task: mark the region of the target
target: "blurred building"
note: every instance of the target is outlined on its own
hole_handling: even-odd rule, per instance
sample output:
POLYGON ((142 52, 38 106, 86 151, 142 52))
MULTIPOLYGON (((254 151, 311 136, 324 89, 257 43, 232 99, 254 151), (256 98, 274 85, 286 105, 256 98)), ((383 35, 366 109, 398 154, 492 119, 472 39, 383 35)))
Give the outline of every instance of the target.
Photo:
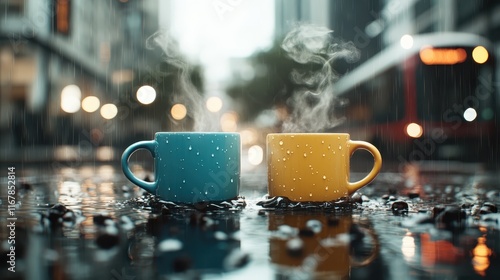
POLYGON ((110 1, 88 0, 6 0, 0 2, 0 128, 1 134, 0 145, 8 148, 47 145, 75 145, 84 140, 96 146, 118 140, 116 132, 120 115, 115 111, 119 107, 123 107, 120 112, 128 112, 133 103, 128 102, 139 72, 147 65, 144 48, 145 38, 158 30, 158 1, 114 0, 110 1))
POLYGON ((320 0, 316 1, 298 0, 276 0, 276 34, 278 38, 283 36, 297 23, 310 23, 322 26, 327 26, 334 31, 334 35, 348 41, 352 41, 361 51, 361 62, 369 58, 387 46, 398 41, 405 34, 417 34, 434 32, 453 31, 469 32, 487 37, 495 44, 497 54, 499 53, 500 29, 500 2, 491 0, 473 1, 445 0, 413 0, 409 1, 389 0, 364 0, 358 1, 340 0, 332 1, 320 0))

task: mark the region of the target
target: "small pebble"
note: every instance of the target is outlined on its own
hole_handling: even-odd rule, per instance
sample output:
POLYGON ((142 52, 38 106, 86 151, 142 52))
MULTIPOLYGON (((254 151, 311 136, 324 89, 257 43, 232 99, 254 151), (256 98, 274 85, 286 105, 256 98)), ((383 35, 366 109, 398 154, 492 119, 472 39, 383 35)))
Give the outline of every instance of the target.
POLYGON ((412 199, 418 198, 420 197, 420 193, 416 192, 409 192, 408 195, 409 198, 412 199))
POLYGON ((457 229, 461 229, 465 227, 466 215, 464 210, 457 206, 448 206, 435 218, 436 226, 437 228, 452 230, 457 229))
POLYGON ((497 213, 498 211, 498 210, 495 204, 488 202, 484 202, 478 213, 482 214, 497 213))
POLYGON ((407 215, 408 213, 408 203, 407 203, 404 201, 396 201, 392 203, 391 208, 392 211, 394 215, 407 215))
POLYGON ((432 211, 432 218, 435 220, 439 214, 445 210, 445 206, 443 205, 438 205, 434 206, 434 207, 432 211))
POLYGON ((110 249, 119 244, 119 236, 115 234, 105 233, 101 233, 103 234, 98 235, 96 239, 96 243, 100 248, 105 249, 110 249))
POLYGON ((362 195, 358 192, 354 193, 351 197, 351 201, 357 203, 362 204, 363 200, 362 199, 362 195))
POLYGON ((112 218, 109 216, 108 216, 101 214, 97 214, 93 216, 93 223, 96 225, 100 226, 104 226, 111 221, 112 221, 112 218))

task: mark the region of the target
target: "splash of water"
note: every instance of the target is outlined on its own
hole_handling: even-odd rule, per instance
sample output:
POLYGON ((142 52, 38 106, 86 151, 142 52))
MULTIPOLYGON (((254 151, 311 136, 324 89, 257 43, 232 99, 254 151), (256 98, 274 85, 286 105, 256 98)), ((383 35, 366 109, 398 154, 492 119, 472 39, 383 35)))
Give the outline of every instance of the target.
POLYGON ((299 25, 287 34, 281 45, 287 56, 298 63, 298 67, 292 70, 291 78, 298 88, 287 101, 291 109, 290 115, 283 123, 283 132, 318 132, 332 127, 343 121, 334 117, 333 108, 337 98, 333 90, 333 86, 340 76, 333 68, 335 62, 342 59, 349 63, 357 61, 361 55, 352 42, 344 42, 332 36, 333 31, 327 28, 313 25, 299 25))

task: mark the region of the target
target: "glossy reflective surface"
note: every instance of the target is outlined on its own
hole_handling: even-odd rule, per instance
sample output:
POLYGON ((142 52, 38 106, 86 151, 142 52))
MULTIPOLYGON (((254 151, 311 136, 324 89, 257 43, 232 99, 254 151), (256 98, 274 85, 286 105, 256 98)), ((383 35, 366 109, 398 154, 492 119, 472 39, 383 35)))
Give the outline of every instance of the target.
MULTIPOLYGON (((117 165, 55 165, 16 168, 15 247, 15 273, 8 271, 10 230, 6 225, 0 228, 1 243, 1 279, 171 279, 176 277, 182 279, 401 279, 494 279, 500 276, 500 216, 496 207, 500 204, 500 180, 495 173, 472 169, 448 170, 430 173, 415 165, 399 173, 382 172, 373 183, 352 196, 348 209, 304 209, 298 210, 265 208, 257 204, 265 199, 266 187, 255 178, 266 178, 260 170, 242 179, 242 194, 245 198, 245 208, 240 201, 228 206, 206 208, 201 210, 181 208, 156 200, 126 180, 117 165)), ((1 188, 0 219, 7 225, 8 196, 7 188, 1 188)), ((132 168, 137 176, 148 179, 149 172, 132 168)), ((7 185, 7 176, 1 178, 2 185, 7 185)), ((354 173, 354 178, 365 175, 354 173)))

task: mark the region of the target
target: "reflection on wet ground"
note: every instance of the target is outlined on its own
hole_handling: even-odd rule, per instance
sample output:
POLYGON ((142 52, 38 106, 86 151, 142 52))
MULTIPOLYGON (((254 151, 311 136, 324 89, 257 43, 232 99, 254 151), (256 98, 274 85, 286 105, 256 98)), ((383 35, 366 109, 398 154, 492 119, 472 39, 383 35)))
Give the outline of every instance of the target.
MULTIPOLYGON (((0 219, 6 225, 0 227, 1 246, 0 265, 2 279, 299 279, 469 279, 473 278, 500 279, 500 215, 496 207, 500 204, 500 183, 498 175, 480 170, 450 168, 436 172, 412 165, 401 173, 381 173, 371 185, 362 189, 340 207, 302 207, 287 209, 265 205, 265 184, 260 185, 243 180, 241 194, 246 198, 230 202, 222 207, 195 208, 177 207, 160 202, 128 182, 115 165, 72 166, 16 168, 16 186, 15 229, 9 229, 7 188, 0 188, 0 219), (9 242, 13 231, 15 235, 14 259, 9 242), (15 273, 8 270, 15 263, 15 273)), ((152 175, 142 170, 134 170, 142 179, 152 175)), ((2 186, 7 186, 6 171, 1 180, 2 186)))

